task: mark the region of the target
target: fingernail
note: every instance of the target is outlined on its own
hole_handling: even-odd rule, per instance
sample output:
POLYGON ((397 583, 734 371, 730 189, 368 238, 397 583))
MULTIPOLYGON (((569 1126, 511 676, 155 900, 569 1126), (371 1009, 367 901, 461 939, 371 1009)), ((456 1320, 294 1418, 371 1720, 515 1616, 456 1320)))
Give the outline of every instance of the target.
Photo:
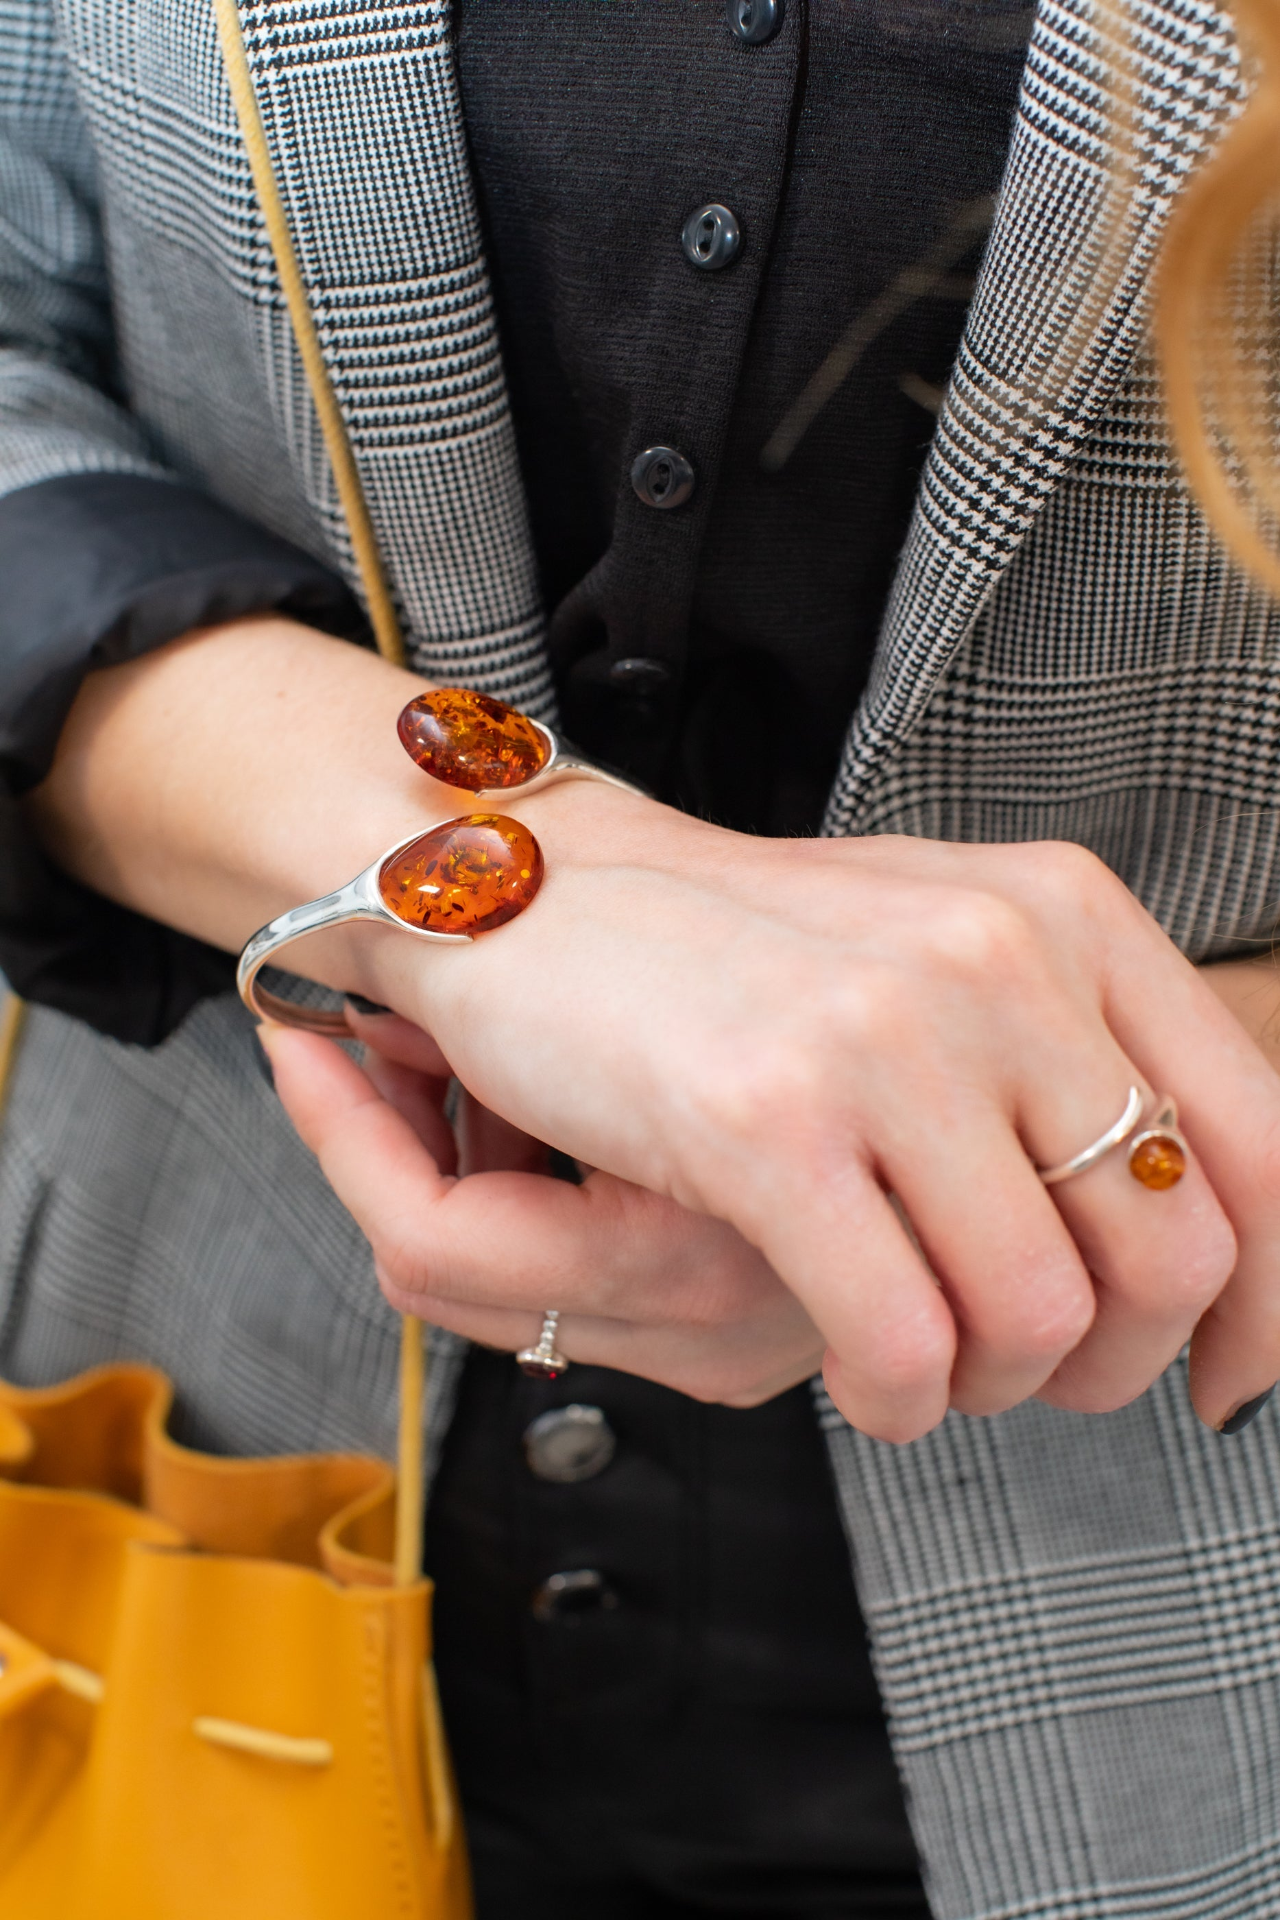
POLYGON ((1246 1428, 1272 1397, 1275 1390, 1274 1386, 1240 1405, 1229 1417, 1220 1424, 1218 1431, 1224 1435, 1234 1435, 1246 1428))
POLYGON ((370 1016, 387 1014, 393 1011, 391 1008, 371 1000, 362 995, 355 993, 347 993, 345 997, 348 1003, 361 1015, 370 1016))

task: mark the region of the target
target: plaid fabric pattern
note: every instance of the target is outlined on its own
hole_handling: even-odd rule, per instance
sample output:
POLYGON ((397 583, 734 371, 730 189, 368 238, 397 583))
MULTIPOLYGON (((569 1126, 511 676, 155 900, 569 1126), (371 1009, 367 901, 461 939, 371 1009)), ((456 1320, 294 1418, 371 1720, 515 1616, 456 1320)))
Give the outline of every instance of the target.
MULTIPOLYGON (((78 0, 59 8, 11 0, 0 9, 0 116, 11 227, 0 236, 0 312, 15 347, 0 370, 0 491, 76 470, 168 471, 198 484, 353 574, 345 529, 256 201, 206 0, 145 0, 133 8, 78 0), (57 377, 100 370, 114 342, 128 408, 108 406, 90 384, 57 377)), ((550 712, 550 686, 523 497, 441 0, 409 7, 287 1, 245 6, 243 23, 261 109, 314 312, 413 658, 425 670, 508 692, 536 712, 550 712)))
POLYGON ((1227 563, 1177 475, 1143 341, 1153 265, 1175 191, 1240 104, 1237 51, 1223 15, 1200 0, 1133 6, 1136 167, 1132 199, 1109 257, 1106 65, 1086 6, 1043 0, 1030 50, 1018 120, 994 232, 929 461, 867 696, 856 718, 826 824, 832 833, 900 831, 954 840, 1074 839, 1092 848, 1119 873, 1195 960, 1269 939, 1280 903, 1277 869, 1280 610, 1227 563))
MULTIPOLYGON (((398 1321, 377 1290, 369 1247, 281 1116, 250 1019, 233 996, 205 1000, 170 1039, 153 1051, 119 1045, 48 1009, 30 1008, 6 1115, 0 1164, 0 1373, 26 1382, 56 1379, 114 1357, 146 1358, 169 1370, 180 1384, 182 1431, 194 1445, 241 1453, 357 1448, 392 1457, 395 1450, 398 1321)), ((436 1329, 432 1336, 428 1432, 439 1446, 465 1344, 436 1329)))
POLYGON ((938 1915, 1047 1920, 1263 1920, 1280 1912, 1277 1758, 1280 1752, 1280 1589, 1277 1582, 1280 1455, 1275 1412, 1266 1410, 1246 1447, 1236 1451, 1194 1421, 1180 1366, 1134 1406, 1097 1422, 1030 1404, 990 1422, 951 1417, 925 1443, 895 1451, 852 1432, 821 1393, 818 1397, 859 1565, 861 1591, 938 1915))
MULTIPOLYGON (((1269 935, 1277 905, 1278 616, 1218 551, 1173 471, 1142 343, 1150 272, 1172 196, 1239 103, 1237 60, 1226 18, 1204 0, 1134 0, 1139 179, 1111 274, 1106 246, 1105 60, 1088 0, 1041 0, 1001 206, 868 689, 833 797, 828 829, 997 840, 1061 834, 1097 849, 1196 957, 1269 935)), ((984 1423, 952 1417, 929 1439, 897 1451, 857 1436, 818 1394, 933 1906, 940 1920, 1261 1920, 1280 1915, 1280 1421, 1273 1409, 1231 1443, 1202 1432, 1176 1368, 1132 1409, 1088 1421, 1033 1405, 984 1423)), ((351 571, 330 480, 237 134, 206 0, 0 0, 0 490, 79 470, 169 473, 197 483, 351 571)), ((33 1014, 0 1151, 0 1366, 19 1379, 46 1379, 115 1354, 145 1352, 178 1376, 189 1437, 233 1449, 391 1444, 395 1335, 360 1239, 282 1120, 239 1006, 217 999, 150 1055, 120 1047, 46 1011, 33 1014)), ((446 0, 241 0, 250 59, 318 323, 392 580, 420 665, 549 708, 532 564, 450 56, 446 0)), ((459 1344, 435 1341, 435 1432, 446 1418, 459 1344)))

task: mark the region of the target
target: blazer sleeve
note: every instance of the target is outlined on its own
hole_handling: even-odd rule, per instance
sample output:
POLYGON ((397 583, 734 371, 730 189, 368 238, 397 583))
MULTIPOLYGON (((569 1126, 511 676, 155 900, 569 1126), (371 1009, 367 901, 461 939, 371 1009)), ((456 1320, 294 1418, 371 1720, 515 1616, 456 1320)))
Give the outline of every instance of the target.
POLYGON ((118 394, 109 291, 90 144, 45 0, 0 0, 0 581, 0 970, 23 995, 88 1021, 116 1038, 150 1045, 160 1041, 201 997, 231 985, 231 958, 72 883, 49 862, 26 827, 21 796, 48 770, 63 721, 87 671, 139 655, 198 625, 276 607, 335 634, 364 638, 361 613, 344 582, 320 561, 174 476, 154 454, 118 394))

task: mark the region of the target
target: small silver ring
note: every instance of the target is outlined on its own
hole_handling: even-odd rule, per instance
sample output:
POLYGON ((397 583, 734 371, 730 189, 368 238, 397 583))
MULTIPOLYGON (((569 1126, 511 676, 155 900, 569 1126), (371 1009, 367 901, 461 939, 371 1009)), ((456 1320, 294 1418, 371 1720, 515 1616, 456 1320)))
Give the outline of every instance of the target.
POLYGON ((1138 1124, 1141 1117, 1144 1103, 1143 1095, 1137 1086, 1130 1086, 1124 1109, 1118 1120, 1092 1143, 1073 1157, 1052 1167, 1037 1169, 1041 1181, 1046 1185, 1057 1184, 1087 1171, 1128 1138, 1138 1124))
POLYGON ((536 1345, 518 1351, 515 1356, 516 1362, 522 1372, 530 1377, 551 1382, 567 1371, 570 1361, 556 1349, 555 1341, 560 1315, 559 1309, 545 1310, 540 1336, 536 1345))

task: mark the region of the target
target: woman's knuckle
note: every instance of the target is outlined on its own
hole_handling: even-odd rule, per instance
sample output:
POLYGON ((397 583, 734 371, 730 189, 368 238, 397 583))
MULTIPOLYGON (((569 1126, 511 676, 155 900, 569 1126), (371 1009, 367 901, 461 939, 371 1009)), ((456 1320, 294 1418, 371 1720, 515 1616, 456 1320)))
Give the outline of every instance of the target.
POLYGON ((936 1426, 946 1410, 945 1375, 940 1392, 937 1381, 925 1394, 908 1397, 885 1391, 885 1382, 878 1372, 869 1372, 861 1363, 856 1371, 845 1364, 839 1355, 829 1350, 824 1359, 822 1373, 825 1387, 834 1405, 852 1427, 874 1439, 900 1445, 919 1439, 936 1426))
POLYGON ((1024 975, 1036 944, 1034 931, 1021 909, 995 894, 974 890, 960 893, 949 902, 936 930, 934 947, 949 969, 961 969, 984 980, 1024 975))
POLYGON ((715 1125, 738 1137, 757 1138, 773 1129, 779 1112, 804 1099, 808 1089, 809 1075, 804 1057, 769 1035, 761 1035, 725 1050, 704 1070, 702 1095, 715 1125))
POLYGON ((1219 1214, 1217 1218, 1202 1221, 1180 1241, 1178 1257, 1170 1277, 1177 1298, 1185 1307, 1200 1312, 1215 1299, 1229 1279, 1237 1263, 1238 1251, 1235 1235, 1226 1217, 1219 1214))
POLYGON ((900 1406, 881 1407, 871 1414, 864 1415, 852 1422, 872 1438, 891 1445, 907 1446, 923 1438, 941 1421, 942 1413, 930 1406, 926 1409, 900 1406))
POLYGON ((1170 1316, 1179 1321, 1198 1318, 1221 1292, 1235 1267, 1237 1255, 1235 1236, 1224 1216, 1204 1217, 1188 1222, 1172 1240, 1137 1253, 1121 1267, 1114 1280, 1118 1289, 1142 1315, 1161 1322, 1170 1316))
POLYGON ((919 980, 909 968, 877 962, 853 969, 835 986, 825 1002, 826 1014, 821 1026, 822 1044, 818 1056, 818 1071, 824 1084, 831 1078, 830 1065, 835 1050, 854 1060, 904 1063, 919 1052, 926 1024, 922 1018, 922 998, 919 980))
POLYGON ((1051 884, 1058 895, 1079 902, 1090 901, 1112 894, 1120 885, 1112 871, 1091 849, 1073 841, 1045 841, 1028 849, 1028 859, 1039 872, 1041 878, 1051 884))
POLYGON ((1010 1357, 1034 1363, 1055 1362, 1080 1344, 1092 1327, 1097 1311, 1097 1300, 1092 1288, 1082 1285, 1045 1290, 1005 1306, 1001 1315, 999 1341, 1010 1357))
POLYGON ((882 1330, 878 1337, 869 1342, 869 1357, 878 1395, 905 1404, 932 1393, 940 1379, 948 1376, 954 1357, 955 1339, 940 1333, 934 1327, 908 1326, 882 1330))

